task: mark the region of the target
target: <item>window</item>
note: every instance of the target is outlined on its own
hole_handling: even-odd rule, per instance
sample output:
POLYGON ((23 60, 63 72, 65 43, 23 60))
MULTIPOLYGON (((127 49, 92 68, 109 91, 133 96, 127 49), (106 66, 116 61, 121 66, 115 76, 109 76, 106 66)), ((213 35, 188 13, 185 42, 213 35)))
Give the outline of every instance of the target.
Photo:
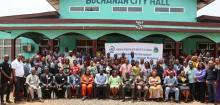
POLYGON ((88 6, 72 6, 71 8, 70 6, 70 11, 75 12, 95 12, 99 11, 99 7, 93 6, 92 7, 90 6, 86 7, 88 6))
POLYGON ((123 6, 119 7, 113 7, 112 10, 114 12, 142 12, 142 7, 128 7, 130 6, 126 7, 121 7, 123 6))
POLYGON ((70 11, 79 12, 84 11, 84 7, 70 7, 70 11))
POLYGON ((85 11, 99 11, 99 7, 85 7, 85 11))
POLYGON ((184 8, 170 8, 170 12, 178 12, 179 13, 184 12, 184 8))
POLYGON ((184 12, 184 8, 180 7, 155 7, 155 12, 169 13, 183 13, 184 12))
POLYGON ((169 8, 167 7, 155 7, 155 12, 169 12, 169 8))
POLYGON ((142 12, 142 7, 128 7, 128 12, 142 12))
POLYGON ((113 7, 113 12, 126 12, 127 11, 127 7, 113 7))

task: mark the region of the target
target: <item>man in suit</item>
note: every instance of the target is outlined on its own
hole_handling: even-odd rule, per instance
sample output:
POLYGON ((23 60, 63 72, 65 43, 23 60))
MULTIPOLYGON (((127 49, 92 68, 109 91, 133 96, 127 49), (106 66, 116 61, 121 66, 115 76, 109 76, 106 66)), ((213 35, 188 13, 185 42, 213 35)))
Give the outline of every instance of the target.
POLYGON ((63 69, 60 69, 58 74, 56 74, 55 79, 56 90, 56 94, 57 98, 64 98, 65 96, 66 88, 67 88, 66 84, 67 82, 67 78, 64 74, 63 69))
POLYGON ((44 68, 44 72, 45 73, 41 74, 40 78, 42 91, 43 93, 43 98, 50 98, 51 96, 51 92, 54 91, 55 87, 56 86, 52 84, 53 82, 53 76, 50 72, 49 74, 49 69, 47 66, 44 68))

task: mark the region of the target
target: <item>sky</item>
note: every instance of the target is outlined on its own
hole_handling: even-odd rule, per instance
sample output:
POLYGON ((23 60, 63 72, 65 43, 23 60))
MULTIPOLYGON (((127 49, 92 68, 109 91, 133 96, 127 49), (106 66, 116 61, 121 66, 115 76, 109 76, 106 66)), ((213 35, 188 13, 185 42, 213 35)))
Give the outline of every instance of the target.
POLYGON ((38 13, 51 11, 55 11, 55 9, 45 0, 0 0, 1 4, 0 2, 0 16, 4 16, 17 15, 25 14, 38 13))
MULTIPOLYGON (((45 0, 0 0, 0 17, 3 16, 18 15, 25 14, 38 13, 51 11, 55 11, 55 9, 45 0)), ((219 16, 220 18, 220 11, 219 13, 220 7, 220 0, 215 0, 214 2, 201 9, 197 12, 197 16, 206 15, 215 16, 219 16)))

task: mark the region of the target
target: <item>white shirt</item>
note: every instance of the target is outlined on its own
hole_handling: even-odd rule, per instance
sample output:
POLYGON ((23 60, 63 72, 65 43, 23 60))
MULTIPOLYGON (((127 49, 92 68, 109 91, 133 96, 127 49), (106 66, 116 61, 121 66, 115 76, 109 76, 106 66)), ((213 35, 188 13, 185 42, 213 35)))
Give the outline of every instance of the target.
POLYGON ((12 69, 16 70, 15 71, 15 76, 18 77, 23 77, 24 75, 24 65, 22 61, 19 62, 16 58, 11 64, 12 65, 12 69))

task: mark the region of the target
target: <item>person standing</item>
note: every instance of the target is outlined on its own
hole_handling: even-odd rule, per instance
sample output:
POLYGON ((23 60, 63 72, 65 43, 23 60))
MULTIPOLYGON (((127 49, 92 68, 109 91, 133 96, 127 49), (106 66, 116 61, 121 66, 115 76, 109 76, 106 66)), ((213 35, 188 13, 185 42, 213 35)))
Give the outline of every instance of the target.
POLYGON ((216 85, 217 73, 217 69, 216 69, 213 61, 211 59, 208 63, 208 70, 206 72, 207 77, 206 78, 206 83, 208 87, 208 102, 215 102, 216 100, 215 101, 216 95, 216 85))
POLYGON ((198 65, 197 70, 195 72, 195 76, 196 84, 195 89, 196 87, 195 91, 196 89, 196 95, 198 96, 196 96, 198 100, 199 101, 203 103, 205 100, 206 85, 205 81, 206 71, 204 63, 200 62, 198 65))
POLYGON ((17 101, 21 101, 22 96, 21 98, 20 93, 22 91, 24 91, 24 85, 23 81, 24 83, 24 77, 23 79, 24 75, 24 65, 22 60, 22 56, 20 53, 17 58, 13 61, 12 60, 11 67, 12 65, 14 79, 15 85, 15 100, 14 100, 16 104, 17 101))
POLYGON ((195 73, 196 69, 194 68, 193 63, 192 61, 189 61, 189 66, 187 70, 186 68, 186 75, 189 82, 190 91, 193 101, 196 97, 195 96, 195 81, 196 83, 195 78, 195 73))
POLYGON ((8 103, 12 103, 9 99, 12 86, 12 71, 11 64, 8 63, 9 59, 9 56, 7 55, 4 56, 4 61, 0 64, 1 70, 2 68, 1 77, 2 88, 1 91, 2 89, 1 96, 1 103, 4 104, 4 95, 6 92, 6 102, 8 103))

